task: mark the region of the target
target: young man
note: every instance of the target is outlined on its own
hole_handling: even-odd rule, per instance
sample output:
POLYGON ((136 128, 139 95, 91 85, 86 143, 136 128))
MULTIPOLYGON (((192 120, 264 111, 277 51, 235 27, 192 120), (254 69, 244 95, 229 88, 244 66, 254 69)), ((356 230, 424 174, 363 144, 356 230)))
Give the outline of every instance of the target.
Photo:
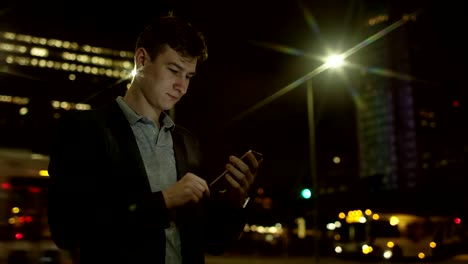
POLYGON ((258 171, 259 161, 250 153, 244 161, 232 155, 226 167, 227 191, 210 190, 202 170, 201 152, 197 140, 189 131, 175 124, 165 112, 173 107, 187 91, 191 77, 195 75, 197 63, 207 59, 207 51, 203 35, 180 18, 170 16, 157 19, 142 32, 137 40, 134 60, 136 73, 128 90, 124 96, 99 109, 77 112, 72 112, 60 119, 54 148, 50 156, 49 173, 50 177, 48 215, 52 238, 58 247, 71 252, 75 263, 122 263, 149 264, 164 263, 169 264, 204 263, 204 253, 221 254, 241 232, 245 222, 242 205, 258 171))

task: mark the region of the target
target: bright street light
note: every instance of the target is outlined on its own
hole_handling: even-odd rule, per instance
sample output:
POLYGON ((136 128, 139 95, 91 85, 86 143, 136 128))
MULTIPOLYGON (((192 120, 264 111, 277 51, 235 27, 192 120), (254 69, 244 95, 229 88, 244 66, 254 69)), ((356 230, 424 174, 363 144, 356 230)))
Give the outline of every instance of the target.
POLYGON ((328 68, 336 68, 341 67, 344 63, 344 56, 340 54, 341 55, 332 55, 327 57, 325 61, 325 66, 328 68))

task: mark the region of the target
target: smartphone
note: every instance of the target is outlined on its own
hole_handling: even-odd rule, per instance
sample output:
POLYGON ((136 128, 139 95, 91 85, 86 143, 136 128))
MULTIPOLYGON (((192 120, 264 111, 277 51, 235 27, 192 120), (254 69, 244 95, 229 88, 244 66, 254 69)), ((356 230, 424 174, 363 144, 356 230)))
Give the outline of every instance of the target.
MULTIPOLYGON (((247 150, 240 158, 241 160, 248 164, 249 162, 248 158, 246 157, 248 153, 252 153, 255 157, 257 160, 259 164, 263 161, 263 154, 253 150, 247 150)), ((223 178, 228 171, 229 170, 226 170, 222 173, 212 181, 209 185, 210 187, 212 186, 221 179, 223 178)))

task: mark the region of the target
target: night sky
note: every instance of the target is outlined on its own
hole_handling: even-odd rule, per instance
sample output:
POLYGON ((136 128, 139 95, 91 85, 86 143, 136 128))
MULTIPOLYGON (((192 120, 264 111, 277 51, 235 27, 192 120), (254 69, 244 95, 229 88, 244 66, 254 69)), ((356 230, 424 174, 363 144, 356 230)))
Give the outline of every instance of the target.
MULTIPOLYGON (((13 1, 1 4, 0 17, 0 29, 118 49, 132 50, 137 34, 152 17, 174 10, 174 14, 188 17, 207 37, 209 60, 200 66, 187 95, 175 108, 175 121, 189 128, 199 136, 207 149, 207 156, 216 164, 212 170, 222 170, 222 161, 230 154, 241 154, 250 147, 264 153, 265 161, 261 181, 275 189, 291 189, 308 180, 308 168, 309 150, 305 90, 303 85, 240 119, 235 119, 248 109, 320 65, 320 61, 258 45, 265 42, 267 47, 282 45, 308 53, 324 56, 327 50, 343 51, 359 43, 359 17, 362 11, 359 1, 329 0, 325 1, 292 1, 242 0, 237 1, 155 1, 151 6, 145 2, 110 2, 113 6, 95 6, 96 1, 77 1, 48 4, 44 1, 13 1), (314 18, 315 26, 308 25, 307 18, 314 18)), ((355 77, 352 72, 344 76, 326 72, 313 79, 315 93, 317 156, 318 171, 333 168, 332 157, 337 155, 342 157, 345 174, 356 175, 357 156, 354 109, 350 83, 355 77)), ((455 24, 461 27, 462 17, 456 17, 433 25, 428 31, 440 45, 440 50, 433 51, 450 59, 457 47, 463 47, 460 34, 454 33, 457 29, 446 27, 455 24)), ((447 17, 454 12, 461 13, 461 5, 430 6, 423 1, 411 1, 408 11, 413 11, 418 4, 425 7, 428 19, 447 17), (436 17, 434 10, 440 10, 436 17)), ((458 78, 466 67, 460 67, 455 70, 461 73, 449 78, 458 78)), ((348 59, 359 58, 359 52, 348 59)), ((427 54, 423 59, 427 60, 433 55, 427 54)))

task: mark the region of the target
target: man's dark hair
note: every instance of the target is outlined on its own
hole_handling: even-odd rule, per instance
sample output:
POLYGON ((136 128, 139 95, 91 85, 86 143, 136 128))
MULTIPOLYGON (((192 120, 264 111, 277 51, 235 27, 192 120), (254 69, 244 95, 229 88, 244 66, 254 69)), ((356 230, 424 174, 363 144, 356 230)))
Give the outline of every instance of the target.
POLYGON ((146 26, 139 36, 136 43, 136 49, 142 47, 149 53, 151 60, 154 60, 161 50, 164 44, 168 45, 183 56, 197 58, 198 62, 206 61, 208 54, 204 35, 196 29, 187 21, 179 17, 173 16, 164 16, 156 19, 146 26))

